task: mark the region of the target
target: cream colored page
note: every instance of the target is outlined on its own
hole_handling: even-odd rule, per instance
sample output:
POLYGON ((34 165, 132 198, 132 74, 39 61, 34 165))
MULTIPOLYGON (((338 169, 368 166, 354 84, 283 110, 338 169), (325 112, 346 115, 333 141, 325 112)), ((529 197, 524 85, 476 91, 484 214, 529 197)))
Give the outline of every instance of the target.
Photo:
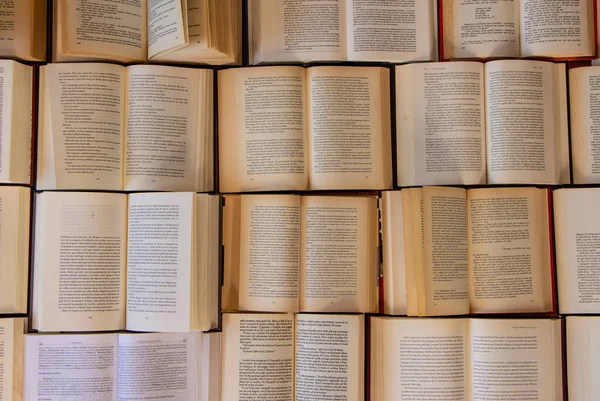
POLYGON ((140 190, 189 191, 194 190, 196 157, 196 142, 200 140, 198 136, 199 115, 197 102, 199 97, 198 91, 200 86, 198 70, 187 68, 142 65, 128 67, 127 118, 125 131, 124 174, 124 188, 131 191, 140 190))
POLYGON ((368 0, 348 0, 346 5, 347 25, 347 45, 348 59, 355 61, 380 61, 385 62, 428 61, 436 59, 434 15, 438 11, 433 0, 414 0, 395 2, 375 2, 368 0))
POLYGON ((500 399, 508 399, 522 401, 556 401, 563 400, 561 376, 557 378, 555 374, 556 365, 561 363, 560 357, 557 361, 555 356, 561 348, 560 327, 558 321, 550 319, 472 319, 468 320, 469 331, 469 380, 468 384, 469 394, 468 399, 474 401, 488 401, 492 395, 500 399))
POLYGON ((594 188, 560 189, 554 192, 554 206, 558 289, 560 313, 596 313, 600 304, 600 289, 598 285, 600 278, 600 256, 598 252, 600 248, 600 216, 592 211, 596 209, 600 203, 600 190, 594 188))
POLYGON ((2 61, 0 64, 0 99, 1 103, 0 108, 0 182, 11 182, 11 169, 12 159, 18 156, 11 153, 12 144, 19 139, 12 136, 20 133, 13 131, 13 122, 11 117, 13 113, 13 98, 13 92, 16 90, 20 91, 23 88, 13 88, 15 69, 12 61, 2 61))
POLYGON ((301 197, 294 195, 241 195, 240 252, 239 306, 240 310, 280 312, 297 312, 299 308, 300 223, 301 197))
POLYGON ((486 100, 488 184, 514 184, 518 183, 555 184, 562 180, 560 161, 561 147, 558 140, 563 128, 559 118, 561 111, 555 101, 559 93, 558 82, 555 75, 555 64, 541 61, 521 60, 504 60, 490 62, 485 64, 486 82, 486 100))
POLYGON ((308 165, 306 161, 306 107, 305 70, 300 67, 265 67, 232 69, 219 72, 219 144, 221 192, 244 192, 264 190, 308 190, 308 165))
POLYGON ((38 330, 43 331, 92 331, 121 330, 125 328, 125 299, 127 211, 127 194, 97 193, 44 192, 38 199, 38 217, 44 230, 35 246, 43 251, 44 260, 36 261, 40 281, 44 283, 36 309, 40 323, 38 330))
POLYGON ((364 315, 321 315, 299 314, 296 317, 295 377, 295 401, 315 401, 316 397, 323 399, 339 399, 349 401, 364 401, 364 315))
POLYGON ((483 64, 471 62, 457 62, 453 63, 432 63, 412 64, 396 67, 397 120, 398 180, 399 186, 418 185, 469 185, 486 183, 485 124, 485 106, 483 64))
POLYGON ((453 45, 453 58, 477 58, 500 57, 519 57, 520 36, 519 31, 519 0, 451 0, 453 4, 453 22, 454 26, 453 45))
POLYGON ((382 217, 383 267, 384 289, 384 313, 396 315, 405 315, 407 312, 407 289, 406 274, 405 251, 405 240, 404 233, 405 227, 403 215, 403 197, 401 191, 383 191, 381 199, 380 208, 382 217))
POLYGON ((149 0, 147 8, 147 48, 148 60, 163 53, 183 46, 188 44, 186 17, 184 10, 187 10, 187 4, 186 0, 149 0))
POLYGON ((308 142, 310 166, 310 189, 385 189, 391 187, 391 161, 389 166, 385 165, 391 157, 388 126, 386 122, 390 120, 389 107, 389 98, 381 95, 389 85, 387 70, 377 67, 310 67, 307 72, 308 122, 308 142))
POLYGON ((425 297, 426 307, 425 311, 427 315, 452 315, 469 314, 467 221, 466 190, 461 188, 429 187, 423 187, 424 231, 424 249, 425 269, 424 276, 426 293, 425 297))
POLYGON ((597 379, 600 371, 600 319, 596 317, 588 317, 568 316, 566 319, 566 341, 567 355, 566 359, 568 396, 570 400, 587 401, 595 401, 600 393, 600 383, 597 379))
POLYGON ((113 59, 125 62, 140 61, 145 61, 147 57, 147 31, 146 24, 147 0, 126 1, 114 0, 96 0, 92 2, 84 0, 59 0, 58 8, 64 25, 60 27, 60 39, 63 51, 78 58, 104 58, 113 59))
POLYGON ((192 269, 194 252, 192 248, 193 238, 194 194, 186 191, 181 193, 160 193, 130 194, 128 209, 127 266, 127 329, 137 331, 163 331, 184 332, 190 330, 191 286, 192 269))
MULTIPOLYGON (((425 261, 424 260, 424 215, 423 188, 409 188, 401 191, 403 204, 402 217, 404 222, 406 222, 404 233, 405 242, 404 247, 406 277, 407 313, 410 316, 418 316, 420 309, 424 308, 424 302, 426 290, 424 280, 425 261)), ((384 288, 384 298, 385 296, 385 286, 384 288)))
POLYGON ((89 63, 91 64, 51 64, 45 67, 48 90, 51 101, 49 105, 51 122, 51 144, 44 142, 46 146, 52 146, 55 170, 46 172, 55 176, 55 188, 64 189, 89 189, 122 190, 122 148, 125 72, 124 68, 117 65, 89 63))
POLYGON ((294 314, 223 314, 222 370, 221 401, 236 401, 255 398, 261 400, 267 400, 276 394, 278 400, 289 401, 294 400, 294 353, 295 333, 294 314), (256 379, 263 376, 261 380, 256 379))
POLYGON ((338 197, 308 196, 302 198, 301 221, 300 302, 300 310, 308 312, 375 312, 370 304, 370 293, 375 290, 375 275, 376 251, 375 246, 378 228, 376 220, 369 218, 376 210, 376 199, 369 197, 338 197))
POLYGON ((573 180, 575 184, 588 184, 600 182, 600 66, 577 68, 569 70, 570 88, 571 138, 573 172, 573 180))
POLYGON ((13 379, 16 373, 13 370, 13 363, 15 354, 14 343, 14 328, 19 320, 9 318, 5 319, 0 319, 0 400, 17 401, 21 401, 16 399, 17 395, 13 395, 13 379))
POLYGON ((346 0, 315 0, 308 2, 300 0, 251 0, 249 6, 252 11, 252 35, 253 43, 250 43, 253 60, 255 64, 263 62, 305 62, 323 60, 346 60, 346 0))
POLYGON ((567 57, 590 56, 594 54, 595 43, 592 39, 593 35, 590 29, 590 19, 593 0, 576 0, 565 2, 550 0, 521 0, 520 4, 521 26, 521 56, 526 57, 538 56, 549 57, 567 57))
POLYGON ((209 25, 210 23, 208 14, 209 2, 208 0, 187 0, 187 11, 188 33, 189 45, 194 45, 195 49, 202 48, 208 48, 210 38, 209 25))
POLYGON ((24 401, 57 401, 74 400, 117 401, 117 386, 118 334, 59 335, 41 335, 31 334, 25 336, 25 384, 24 401))
POLYGON ((382 397, 379 401, 443 399, 458 401, 467 400, 466 366, 467 346, 467 327, 465 319, 422 319, 400 318, 383 318, 381 322, 383 357, 380 363, 383 376, 380 392, 382 397))
POLYGON ((469 273, 471 313, 509 313, 546 312, 551 310, 551 283, 550 274, 551 268, 549 247, 547 193, 534 188, 500 188, 496 189, 473 189, 468 191, 469 253, 469 273))
POLYGON ((35 60, 34 47, 34 36, 35 28, 33 27, 34 21, 33 15, 34 7, 40 7, 31 0, 23 0, 17 1, 13 0, 2 3, 2 14, 0 17, 0 54, 4 57, 14 57, 26 60, 35 60))

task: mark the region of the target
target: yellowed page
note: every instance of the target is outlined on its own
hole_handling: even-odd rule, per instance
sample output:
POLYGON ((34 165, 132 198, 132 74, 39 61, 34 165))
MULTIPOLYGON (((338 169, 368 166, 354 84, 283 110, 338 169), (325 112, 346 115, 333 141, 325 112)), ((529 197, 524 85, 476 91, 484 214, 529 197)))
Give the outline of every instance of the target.
POLYGON ((223 197, 222 220, 223 269, 223 281, 221 297, 221 309, 226 312, 239 310, 240 276, 241 214, 241 195, 226 195, 223 197))
POLYGON ((18 105, 13 104, 14 94, 18 93, 24 89, 15 87, 15 70, 17 66, 14 61, 4 60, 0 60, 0 78, 2 81, 2 91, 0 94, 0 114, 1 118, 0 123, 0 183, 12 182, 11 176, 13 175, 11 167, 14 163, 13 160, 18 156, 12 152, 13 148, 12 144, 19 140, 17 136, 23 135, 23 132, 14 132, 14 126, 16 122, 11 117, 18 105))
POLYGON ((566 319, 566 344, 567 352, 566 363, 568 384, 567 384, 569 400, 588 401, 595 401, 600 393, 600 381, 597 380, 600 369, 600 318, 596 317, 590 317, 568 316, 566 319))
POLYGON ((310 189, 388 189, 392 187, 389 87, 389 71, 381 67, 312 67, 307 70, 308 143, 310 166, 310 189))
POLYGON ((56 39, 60 43, 56 43, 60 50, 59 54, 54 54, 59 62, 63 59, 72 61, 79 60, 108 59, 124 62, 145 61, 147 57, 148 38, 146 25, 147 11, 147 0, 142 0, 135 2, 125 2, 118 0, 96 0, 92 2, 84 0, 60 0, 55 3, 56 11, 59 15, 60 25, 55 27, 58 31, 56 39))
POLYGON ((300 298, 300 310, 307 312, 341 312, 345 313, 362 312, 376 312, 377 306, 374 301, 376 292, 376 249, 378 230, 376 197, 341 197, 307 196, 302 198, 301 223, 300 298))
POLYGON ((295 333, 294 314, 231 314, 225 313, 223 317, 222 352, 222 378, 221 391, 222 401, 236 401, 255 398, 265 400, 276 394, 281 400, 293 400, 294 394, 294 355, 295 333), (256 380, 257 375, 263 376, 263 380, 256 380))
POLYGON ((469 190, 467 195, 469 232, 469 288, 472 313, 511 313, 552 312, 552 290, 550 242, 547 193, 546 189, 528 188, 483 188, 469 190))
POLYGON ((419 310, 424 309, 424 299, 426 290, 424 280, 424 232, 423 191, 421 187, 401 190, 403 207, 402 212, 405 223, 404 236, 405 242, 404 247, 406 276, 407 314, 410 316, 419 316, 419 310))
POLYGON ((221 192, 243 192, 265 190, 308 190, 308 165, 306 159, 307 150, 305 117, 306 113, 305 70, 300 67, 283 67, 243 68, 219 71, 219 156, 220 188, 221 192))
POLYGON ((35 286, 38 293, 34 302, 34 312, 39 323, 36 328, 41 331, 92 331, 123 330, 125 326, 125 297, 127 218, 127 195, 114 193, 68 192, 44 192, 38 196, 36 204, 36 231, 40 231, 35 247, 36 256, 34 270, 38 272, 36 276, 44 286, 35 286))
POLYGON ((384 296, 384 313, 395 315, 403 315, 407 314, 407 290, 405 254, 405 225, 403 215, 403 193, 400 191, 383 191, 380 203, 382 234, 383 260, 384 296))
POLYGON ((171 51, 189 44, 187 20, 187 0, 152 0, 147 2, 147 30, 148 46, 147 51, 149 60, 166 52, 171 51))
POLYGON ((440 187, 423 187, 424 230, 424 272, 426 295, 424 312, 427 316, 469 314, 468 277, 467 216, 466 190, 462 188, 440 187))
POLYGON ((251 311, 286 312, 297 312, 299 308, 299 286, 301 203, 301 197, 294 195, 242 195, 240 216, 239 309, 251 311))
MULTIPOLYGON (((2 14, 0 17, 0 56, 5 57, 16 58, 31 61, 45 61, 45 51, 39 52, 39 42, 40 38, 35 36, 41 32, 39 25, 41 21, 35 13, 39 10, 45 11, 46 7, 45 1, 35 0, 15 0, 2 3, 2 14)), ((45 31, 45 13, 41 28, 45 31)), ((45 40, 45 32, 43 35, 45 40)))
POLYGON ((24 373, 23 368, 24 348, 23 341, 26 328, 26 319, 22 318, 5 318, 0 320, 0 399, 10 401, 21 401, 24 388, 24 384, 22 379, 24 373))

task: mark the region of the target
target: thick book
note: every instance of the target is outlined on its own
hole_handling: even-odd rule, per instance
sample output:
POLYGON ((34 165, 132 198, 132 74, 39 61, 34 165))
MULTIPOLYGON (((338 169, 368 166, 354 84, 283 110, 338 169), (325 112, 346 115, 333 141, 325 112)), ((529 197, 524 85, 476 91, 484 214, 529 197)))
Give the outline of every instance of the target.
POLYGON ((564 64, 527 60, 499 60, 485 63, 475 62, 425 63, 410 64, 396 67, 397 185, 402 186, 431 185, 530 184, 564 184, 570 182, 566 72, 564 64))
POLYGON ((37 190, 58 189, 132 191, 184 191, 205 192, 212 191, 214 178, 213 70, 149 65, 124 67, 114 64, 81 63, 77 64, 51 64, 40 68, 39 132, 38 140, 37 190))
POLYGON ((384 313, 415 316, 456 315, 474 313, 512 314, 517 313, 555 313, 554 278, 551 205, 550 190, 533 188, 491 188, 469 189, 446 187, 425 187, 383 192, 382 198, 383 270, 384 313))
POLYGON ((219 159, 220 191, 228 192, 272 191, 277 190, 392 189, 390 94, 389 69, 380 67, 319 66, 307 68, 296 66, 271 66, 256 68, 240 68, 218 71, 219 159))
POLYGON ((33 77, 34 73, 33 67, 10 60, 0 60, 0 179, 0 183, 11 183, 31 185, 31 147, 33 131, 32 126, 34 91, 33 77))
POLYGON ((435 0, 376 1, 366 0, 250 0, 248 9, 249 15, 249 55, 251 64, 283 62, 340 61, 373 61, 394 63, 437 60, 438 47, 437 40, 437 5, 435 0))
POLYGON ((370 317, 370 401, 456 400, 502 400, 563 401, 562 327, 560 319, 426 319, 383 317, 370 317))
POLYGON ((0 2, 0 57, 5 58, 14 58, 26 61, 32 61, 45 62, 47 45, 46 40, 47 4, 48 0, 9 0, 0 2))
POLYGON ((98 400, 105 401, 162 400, 191 401, 214 401, 220 399, 221 352, 221 332, 204 333, 154 333, 136 334, 128 333, 73 335, 46 335, 30 334, 25 336, 25 356, 24 401, 98 400))
POLYGON ((600 382, 597 375, 600 369, 598 362, 600 359, 600 318, 588 316, 566 316, 566 372, 568 395, 568 400, 587 401, 593 401, 597 400, 600 393, 600 382))
POLYGON ((133 1, 113 0, 55 0, 53 10, 53 62, 61 62, 109 60, 125 63, 138 63, 146 61, 213 64, 241 64, 242 46, 242 0, 137 0, 133 1))
POLYGON ((24 345, 27 322, 26 318, 0 318, 0 400, 5 401, 23 401, 24 381, 24 345))
POLYGON ((30 207, 31 189, 27 187, 9 186, 0 186, 0 314, 27 313, 28 286, 29 280, 30 222, 30 207))
POLYGON ((578 0, 568 1, 546 0, 493 0, 483 1, 439 0, 441 17, 440 38, 442 59, 505 58, 532 57, 558 59, 591 59, 595 57, 597 44, 596 33, 596 0, 578 0))
POLYGON ((45 192, 36 195, 32 323, 33 329, 50 332, 127 330, 136 331, 185 332, 195 330, 206 330, 218 327, 219 227, 219 197, 214 195, 187 193, 141 193, 133 194, 74 192, 45 192))
POLYGON ((290 314, 228 314, 223 315, 222 350, 222 401, 257 400, 294 400, 298 401, 333 400, 364 401, 365 343, 364 315, 290 314))
POLYGON ((583 314, 600 313, 600 217, 597 212, 600 204, 600 188, 566 188, 554 191, 554 210, 558 289, 560 313, 569 314, 583 314))
POLYGON ((230 195, 226 195, 223 214, 224 280, 222 308, 226 311, 302 312, 363 312, 377 312, 377 268, 378 234, 377 199, 373 196, 230 195))

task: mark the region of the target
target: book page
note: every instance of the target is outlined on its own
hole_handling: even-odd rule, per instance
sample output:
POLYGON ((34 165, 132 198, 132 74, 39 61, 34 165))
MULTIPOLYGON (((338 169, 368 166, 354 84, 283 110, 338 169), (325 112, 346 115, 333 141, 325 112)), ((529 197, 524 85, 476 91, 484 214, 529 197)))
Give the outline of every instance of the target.
POLYGON ((469 355, 468 378, 469 400, 484 401, 495 399, 526 401, 563 401, 560 320, 551 319, 469 319, 469 355))
MULTIPOLYGON (((147 60, 147 37, 146 20, 147 0, 128 1, 116 0, 97 0, 93 1, 81 0, 59 0, 57 10, 60 14, 60 26, 56 27, 60 33, 56 39, 60 42, 59 47, 66 56, 82 59, 112 59, 124 62, 143 61, 147 60)), ((59 59, 62 54, 58 54, 59 59)))
POLYGON ((36 257, 34 270, 38 272, 40 282, 43 286, 36 287, 38 304, 33 306, 40 323, 38 329, 42 331, 90 331, 121 330, 125 328, 125 296, 127 217, 127 195, 111 193, 57 192, 46 192, 38 195, 36 207, 36 231, 40 231, 35 244, 36 257))
POLYGON ((553 184, 568 182, 568 160, 564 166, 563 155, 568 147, 566 120, 566 94, 564 83, 564 66, 542 61, 518 60, 491 61, 485 65, 486 81, 486 100, 488 184, 514 184, 518 183, 553 184))
POLYGON ((196 374, 198 353, 197 344, 200 333, 152 333, 148 334, 118 334, 118 401, 127 401, 170 399, 180 401, 196 399, 196 374))
POLYGON ((46 3, 44 0, 9 0, 2 2, 2 13, 0 16, 0 53, 3 58, 16 58, 29 61, 45 61, 46 47, 46 20, 47 16, 46 3))
POLYGON ((149 0, 147 8, 147 25, 148 45, 147 49, 148 59, 152 58, 159 55, 164 52, 178 48, 188 44, 187 23, 187 4, 186 0, 149 0))
POLYGON ((534 188, 469 189, 467 195, 469 238, 469 277, 471 313, 511 313, 548 312, 552 311, 552 292, 550 236, 549 232, 547 191, 534 188))
POLYGON ((146 193, 146 194, 129 194, 127 254, 127 329, 137 331, 168 331, 181 332, 190 330, 191 278, 192 259, 194 251, 192 245, 194 236, 193 229, 194 204, 195 200, 193 193, 146 193))
POLYGON ((301 0, 250 0, 249 5, 250 12, 253 19, 251 26, 252 31, 251 36, 250 50, 253 64, 264 62, 305 62, 323 60, 346 60, 346 0, 313 0, 309 2, 301 0))
POLYGON ((460 58, 519 57, 520 36, 519 31, 519 0, 443 0, 452 3, 452 15, 448 16, 444 15, 444 19, 449 18, 453 19, 452 52, 449 58, 460 58))
POLYGON ((0 320, 0 400, 15 401, 21 401, 24 388, 23 377, 24 372, 23 368, 24 362, 24 333, 26 330, 26 318, 4 318, 0 320))
POLYGON ((41 124, 40 142, 39 147, 45 161, 38 169, 41 174, 38 178, 38 189, 87 189, 122 190, 122 147, 125 76, 125 69, 117 65, 90 63, 86 64, 51 64, 41 68, 47 85, 48 101, 45 105, 49 111, 50 125, 41 124))
POLYGON ((538 56, 559 58, 564 57, 593 56, 595 52, 595 46, 592 16, 593 6, 593 0, 571 0, 566 2, 551 0, 521 0, 520 10, 521 20, 521 57, 527 57, 538 56))
POLYGON ((13 104, 14 94, 24 89, 15 87, 15 64, 11 61, 0 61, 0 183, 12 182, 11 176, 13 172, 10 165, 14 165, 13 160, 19 155, 13 154, 13 148, 12 144, 18 141, 17 135, 22 135, 22 132, 14 132, 12 115, 14 110, 19 105, 13 104))
POLYGON ((396 66, 396 113, 398 186, 427 185, 469 185, 486 183, 485 126, 485 108, 483 64, 471 62, 457 62, 453 63, 427 63, 396 66))
POLYGON ((124 174, 124 189, 131 191, 139 190, 188 191, 194 190, 195 178, 196 152, 200 119, 198 100, 199 96, 200 78, 199 71, 195 69, 161 66, 140 65, 128 67, 127 114, 125 137, 124 174))
POLYGON ((347 47, 348 59, 354 61, 376 61, 387 62, 426 61, 435 60, 437 56, 436 37, 437 31, 434 27, 437 11, 433 0, 414 0, 395 2, 380 2, 369 0, 349 0, 346 7, 348 34, 347 47))
MULTIPOLYGON (((402 218, 405 223, 404 228, 404 246, 406 281, 406 304, 408 316, 416 316, 425 314, 425 299, 426 295, 425 276, 424 272, 425 268, 424 245, 425 240, 424 219, 424 211, 423 188, 406 188, 401 191, 402 199, 402 218)), ((384 288, 384 298, 385 296, 385 286, 384 288)))
POLYGON ((571 188, 554 191, 554 206, 556 249, 557 277, 560 313, 597 313, 600 303, 600 271, 598 267, 600 263, 600 217, 595 211, 600 201, 600 190, 596 188, 571 188))
POLYGON ((430 316, 468 314, 469 310, 468 275, 468 248, 466 190, 461 188, 441 187, 423 187, 424 230, 424 256, 425 264, 423 273, 425 282, 425 314, 430 316))
POLYGON ((600 381, 597 380, 600 369, 600 319, 596 317, 590 317, 568 316, 566 319, 566 363, 568 384, 567 384, 569 400, 588 401, 595 401, 600 391, 600 381))
POLYGON ((575 184, 585 184, 600 183, 600 66, 576 68, 569 70, 570 89, 571 141, 573 172, 573 180, 575 184))
POLYGON ((377 308, 376 301, 377 253, 378 230, 376 197, 341 197, 307 196, 302 198, 301 221, 300 300, 300 310, 307 312, 334 312, 355 313, 375 312, 377 308))
POLYGON ((392 187, 391 166, 391 144, 389 80, 389 70, 381 67, 342 67, 322 66, 307 69, 308 129, 310 172, 310 189, 387 189, 392 187))
POLYGON ((101 401, 117 401, 117 371, 118 349, 118 334, 63 335, 40 335, 32 334, 25 336, 25 384, 24 401, 36 401, 40 400, 55 401, 63 401, 67 399, 74 399, 101 401))
MULTIPOLYGON (((383 301, 384 309, 383 313, 395 315, 407 315, 407 293, 405 247, 406 242, 404 234, 405 228, 405 223, 403 213, 403 196, 402 191, 383 191, 381 197, 380 203, 382 244, 383 258, 382 264, 384 281, 383 286, 384 299, 383 301)), ((411 222, 406 222, 407 229, 411 222)))
POLYGON ((308 190, 308 178, 306 158, 306 98, 304 69, 300 67, 264 67, 262 68, 235 68, 219 72, 219 172, 222 192, 244 192, 264 190, 308 190))
POLYGON ((371 366, 376 366, 382 372, 377 391, 381 394, 381 398, 372 401, 412 400, 425 401, 433 399, 460 401, 467 399, 466 377, 467 335, 467 325, 465 319, 422 319, 375 317, 371 319, 381 322, 379 332, 371 331, 372 338, 379 338, 381 354, 371 356, 371 366))
POLYGON ((236 401, 247 399, 267 400, 275 396, 280 400, 293 400, 294 394, 294 342, 295 335, 294 314, 227 314, 223 314, 222 380, 222 401, 236 401))
POLYGON ((364 315, 320 315, 298 314, 296 318, 295 377, 295 401, 313 401, 317 399, 336 399, 350 401, 363 401, 364 394, 364 315))
POLYGON ((240 251, 239 306, 240 310, 280 312, 297 312, 299 308, 299 285, 301 205, 301 197, 294 195, 241 195, 240 241, 239 247, 240 251))

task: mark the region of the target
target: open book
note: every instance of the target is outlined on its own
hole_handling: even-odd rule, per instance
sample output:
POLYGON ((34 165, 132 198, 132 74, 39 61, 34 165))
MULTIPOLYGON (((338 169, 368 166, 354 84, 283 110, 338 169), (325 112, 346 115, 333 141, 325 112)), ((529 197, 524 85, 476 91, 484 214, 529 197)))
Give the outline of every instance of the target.
POLYGON ((0 186, 0 314, 9 313, 28 313, 27 306, 29 274, 30 228, 30 203, 31 189, 26 187, 8 186, 0 186))
POLYGON ((197 333, 100 334, 76 335, 25 335, 25 384, 24 401, 96 400, 101 401, 164 400, 189 401, 212 401, 220 399, 221 343, 221 332, 197 333))
POLYGON ((241 63, 242 21, 242 0, 138 0, 134 1, 112 0, 55 0, 53 10, 53 62, 70 61, 112 60, 127 63, 151 61, 218 64, 241 63))
POLYGON ((263 62, 306 62, 323 60, 348 61, 368 61, 399 62, 437 60, 437 5, 435 0, 372 1, 368 0, 249 0, 249 40, 251 64, 257 64, 263 62))
POLYGON ((423 63, 396 66, 396 109, 398 186, 433 185, 510 184, 561 184, 570 182, 569 167, 567 97, 565 68, 563 64, 526 60, 500 60, 483 64, 479 62, 423 63))
POLYGON ((227 195, 223 213, 224 279, 222 308, 226 311, 238 310, 276 312, 377 312, 377 262, 378 240, 377 201, 376 197, 273 195, 227 195))
POLYGON ((0 400, 5 401, 23 401, 22 397, 24 388, 23 378, 24 376, 24 341, 27 322, 25 318, 5 318, 0 320, 0 400))
POLYGON ((549 199, 549 190, 532 188, 491 188, 469 189, 446 187, 425 187, 383 192, 382 198, 383 268, 384 282, 384 313, 426 316, 478 313, 513 313, 554 312, 551 221, 549 199))
POLYGON ((0 56, 4 58, 15 58, 28 61, 46 61, 46 40, 47 0, 10 0, 0 2, 0 56))
POLYGON ((594 0, 571 0, 567 1, 547 0, 489 0, 483 1, 440 0, 441 24, 442 59, 522 57, 537 57, 561 59, 594 58, 596 51, 595 23, 596 21, 594 0))
POLYGON ((592 317, 568 316, 566 319, 566 344, 567 356, 566 360, 568 387, 568 399, 580 401, 596 401, 600 392, 600 382, 597 375, 600 371, 600 317, 592 317))
POLYGON ((31 149, 33 102, 34 95, 33 78, 34 71, 32 67, 10 60, 0 60, 0 81, 2 85, 0 92, 0 183, 7 183, 30 184, 31 149))
POLYGON ((389 189, 392 185, 389 69, 380 67, 367 67, 321 66, 306 68, 290 66, 255 68, 239 68, 219 71, 219 155, 220 191, 225 192, 241 192, 266 190, 389 189))
POLYGON ((372 317, 370 321, 370 401, 457 400, 463 401, 490 400, 563 401, 562 376, 562 330, 560 319, 420 319, 385 317, 372 317))
POLYGON ((587 313, 600 313, 600 216, 597 211, 600 204, 600 188, 568 188, 554 191, 554 210, 558 289, 560 313, 572 314, 587 313))
POLYGON ((571 141, 573 169, 573 183, 578 184, 600 183, 600 118, 598 114, 600 110, 600 66, 574 68, 569 71, 570 87, 571 141))
POLYGON ((41 331, 96 331, 117 330, 179 332, 216 328, 218 324, 218 260, 219 196, 189 193, 144 193, 134 194, 67 192, 44 192, 36 196, 36 207, 32 328, 41 331))
POLYGON ((364 315, 260 314, 224 314, 222 340, 222 401, 257 400, 305 401, 322 400, 364 401, 364 315))
POLYGON ((81 63, 77 64, 51 64, 40 68, 39 135, 38 142, 37 189, 120 190, 191 191, 200 192, 213 190, 214 133, 213 128, 213 70, 147 65, 124 67, 112 64, 81 63))

